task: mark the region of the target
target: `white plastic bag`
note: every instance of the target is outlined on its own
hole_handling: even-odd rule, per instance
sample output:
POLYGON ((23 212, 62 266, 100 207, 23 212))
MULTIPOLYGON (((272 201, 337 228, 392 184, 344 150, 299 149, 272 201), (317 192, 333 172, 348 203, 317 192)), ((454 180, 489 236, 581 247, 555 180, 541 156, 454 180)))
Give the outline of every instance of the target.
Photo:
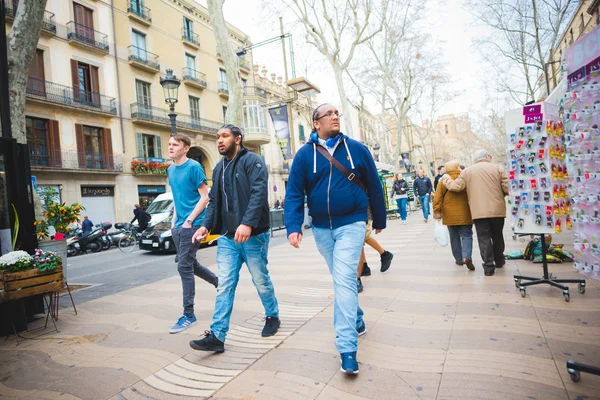
POLYGON ((436 220, 435 226, 434 237, 435 240, 437 244, 443 247, 446 247, 449 243, 449 236, 447 227, 443 225, 441 221, 436 220))

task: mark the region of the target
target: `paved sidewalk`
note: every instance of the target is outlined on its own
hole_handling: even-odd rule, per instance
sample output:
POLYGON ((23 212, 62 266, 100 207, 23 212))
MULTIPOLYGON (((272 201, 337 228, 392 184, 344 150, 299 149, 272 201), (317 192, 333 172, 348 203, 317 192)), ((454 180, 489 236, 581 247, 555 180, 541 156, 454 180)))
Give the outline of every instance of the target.
MULTIPOLYGON (((60 310, 59 331, 17 345, 14 337, 0 343, 0 399, 163 399, 180 398, 245 399, 466 399, 600 399, 600 377, 583 374, 580 383, 573 383, 564 367, 567 359, 600 365, 600 282, 588 280, 587 292, 581 296, 572 285, 571 301, 567 304, 558 288, 540 287, 530 288, 523 299, 514 285, 512 275, 518 271, 526 275, 541 275, 541 266, 523 261, 510 261, 492 277, 484 277, 479 255, 475 249, 476 272, 455 265, 449 248, 441 248, 433 243, 433 223, 424 224, 419 213, 414 213, 406 226, 397 220, 389 221, 389 229, 377 237, 381 244, 396 255, 391 268, 385 275, 378 272, 379 256, 368 247, 367 256, 374 275, 363 279, 365 290, 360 296, 369 333, 361 337, 358 355, 361 373, 351 378, 339 372, 339 356, 334 346, 333 315, 333 293, 331 279, 312 237, 307 237, 298 251, 287 245, 271 247, 269 264, 281 310, 282 328, 274 338, 261 338, 262 307, 246 269, 243 268, 225 353, 217 355, 190 350, 188 341, 199 337, 209 327, 214 303, 215 290, 198 279, 196 299, 197 325, 178 335, 168 335, 168 329, 181 313, 181 284, 178 276, 79 305, 77 317, 70 308, 60 310)), ((563 277, 577 276, 570 263, 550 266, 552 272, 563 277)), ((524 243, 513 241, 506 231, 507 251, 524 247, 524 243)), ((175 268, 174 264, 166 263, 164 268, 175 268)))

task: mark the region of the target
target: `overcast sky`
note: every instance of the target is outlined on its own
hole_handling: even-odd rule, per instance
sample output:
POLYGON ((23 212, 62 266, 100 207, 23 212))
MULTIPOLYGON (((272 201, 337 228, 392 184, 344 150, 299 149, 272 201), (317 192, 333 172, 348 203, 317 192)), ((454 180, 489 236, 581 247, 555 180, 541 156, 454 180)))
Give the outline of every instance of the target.
MULTIPOLYGON (((461 0, 435 1, 434 9, 427 17, 431 35, 439 41, 439 45, 443 50, 443 59, 447 64, 454 91, 459 94, 453 101, 443 105, 438 114, 458 113, 476 110, 482 106, 485 98, 482 90, 485 84, 484 72, 486 68, 482 66, 479 55, 472 43, 473 35, 482 34, 482 29, 474 26, 472 16, 461 6, 461 0)), ((261 8, 261 0, 226 0, 224 8, 225 19, 241 30, 248 34, 254 43, 279 35, 279 25, 272 13, 261 8)), ((338 97, 334 79, 328 63, 317 55, 304 41, 304 37, 295 31, 293 36, 295 55, 296 75, 306 77, 321 89, 320 101, 336 102, 338 97)), ((270 73, 275 72, 283 77, 282 51, 280 44, 272 44, 253 50, 254 62, 266 66, 270 73)), ((196 0, 197 2, 206 6, 206 0, 196 0)), ((288 28, 288 23, 284 20, 284 26, 288 28)), ((374 113, 380 111, 373 108, 374 113)))

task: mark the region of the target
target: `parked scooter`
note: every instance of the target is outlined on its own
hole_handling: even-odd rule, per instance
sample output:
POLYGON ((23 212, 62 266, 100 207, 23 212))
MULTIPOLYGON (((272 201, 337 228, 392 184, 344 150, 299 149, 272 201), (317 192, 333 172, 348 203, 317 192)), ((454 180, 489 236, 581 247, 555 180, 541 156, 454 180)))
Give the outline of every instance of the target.
POLYGON ((101 225, 95 225, 92 231, 84 234, 80 234, 77 239, 73 244, 73 245, 79 252, 83 252, 85 254, 89 250, 93 253, 99 252, 106 246, 104 236, 106 236, 103 229, 101 225))
POLYGON ((108 222, 105 222, 100 224, 101 228, 102 228, 103 234, 101 237, 102 243, 102 250, 108 250, 112 244, 111 239, 108 232, 109 229, 112 228, 112 224, 108 222))
POLYGON ((125 237, 127 233, 131 226, 131 224, 127 222, 123 222, 125 223, 116 223, 114 224, 114 228, 118 230, 109 233, 109 237, 111 238, 112 245, 115 246, 119 247, 118 246, 119 241, 125 237))

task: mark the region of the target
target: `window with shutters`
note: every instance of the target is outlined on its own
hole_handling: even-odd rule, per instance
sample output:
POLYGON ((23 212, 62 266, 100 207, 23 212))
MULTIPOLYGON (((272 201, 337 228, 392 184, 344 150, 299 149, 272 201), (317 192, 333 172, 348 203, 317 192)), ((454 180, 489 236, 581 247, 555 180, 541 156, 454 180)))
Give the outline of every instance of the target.
POLYGON ((95 41, 93 18, 93 10, 90 9, 82 5, 77 3, 73 3, 74 12, 75 28, 75 32, 78 39, 91 42, 95 41))
POLYGON ((50 166, 50 154, 49 143, 48 120, 29 117, 26 117, 26 131, 27 143, 29 147, 31 166, 50 166))
POLYGON ((194 38, 193 21, 189 19, 184 17, 183 26, 184 24, 184 38, 185 40, 194 41, 193 38, 194 38))
POLYGON ((138 112, 141 113, 148 118, 151 118, 152 111, 151 96, 151 85, 148 83, 140 80, 136 80, 136 92, 138 107, 138 112))
POLYGON ((147 55, 146 44, 146 35, 140 32, 133 30, 132 33, 132 45, 133 43, 132 52, 132 56, 141 61, 146 62, 148 61, 147 55))
POLYGON ((192 55, 186 53, 185 56, 185 63, 186 71, 185 75, 190 77, 194 79, 195 77, 196 79, 196 57, 192 55))
POLYGON ((227 106, 222 106, 223 117, 223 121, 225 121, 226 117, 227 110, 227 106))
POLYGON ((98 127, 75 124, 79 168, 112 170, 115 168, 113 155, 111 129, 98 127))
POLYGON ((161 137, 158 135, 154 135, 139 133, 137 133, 137 142, 138 158, 142 158, 147 161, 150 159, 162 158, 162 148, 161 137))
POLYGON ((102 128, 84 126, 83 129, 86 165, 87 168, 98 169, 103 169, 103 164, 102 150, 103 148, 102 128))
POLYGON ((200 116, 200 99, 192 96, 189 96, 190 109, 190 113, 193 120, 195 120, 199 121, 201 117, 200 116))
POLYGON ((27 93, 35 96, 46 97, 45 83, 45 79, 44 62, 43 58, 44 52, 40 49, 36 49, 32 63, 30 66, 27 85, 27 93))
POLYGON ((99 81, 98 67, 83 63, 76 60, 71 60, 72 77, 73 85, 73 96, 75 101, 89 106, 100 107, 101 103, 99 81))
POLYGON ((304 130, 304 126, 302 125, 298 125, 299 139, 299 140, 301 143, 305 143, 306 142, 304 130))

